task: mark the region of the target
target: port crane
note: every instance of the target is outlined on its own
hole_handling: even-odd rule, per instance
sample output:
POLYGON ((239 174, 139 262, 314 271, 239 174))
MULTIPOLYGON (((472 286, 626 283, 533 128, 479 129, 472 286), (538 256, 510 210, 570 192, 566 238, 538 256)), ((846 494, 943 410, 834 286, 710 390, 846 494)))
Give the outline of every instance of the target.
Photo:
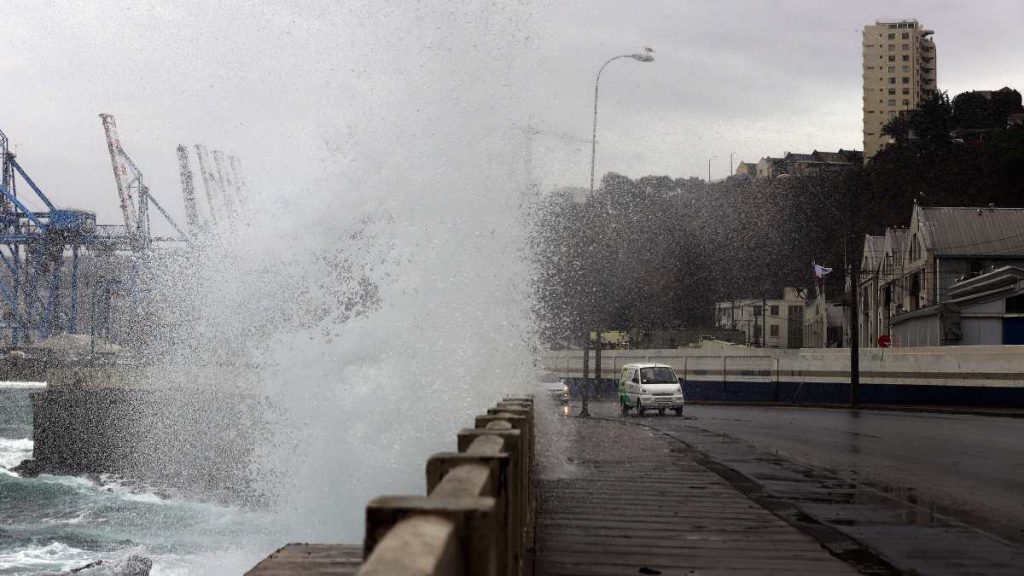
POLYGON ((190 232, 195 235, 205 232, 217 233, 220 226, 226 225, 232 230, 242 215, 248 211, 248 205, 246 201, 247 187, 242 178, 240 164, 235 156, 225 154, 219 150, 208 151, 204 145, 198 144, 194 146, 206 199, 206 213, 210 222, 203 222, 195 185, 188 148, 182 144, 177 147, 183 199, 185 204, 187 221, 190 232))
POLYGON ((199 216, 197 199, 195 193, 193 175, 189 161, 188 151, 185 146, 179 145, 176 150, 179 163, 179 169, 182 186, 186 220, 186 224, 189 230, 190 234, 194 237, 200 234, 201 230, 201 225, 199 216))
MULTIPOLYGON (((124 225, 97 225, 95 212, 60 207, 41 189, 18 160, 5 133, 0 130, 0 340, 4 345, 21 346, 59 333, 78 334, 87 323, 87 333, 109 337, 113 300, 125 292, 133 299, 141 271, 138 264, 148 258, 154 243, 192 241, 205 229, 185 146, 178 147, 188 235, 148 190, 142 172, 122 146, 114 117, 108 113, 101 116, 124 225), (155 237, 151 234, 150 207, 155 208, 178 234, 178 238, 155 237), (112 255, 126 255, 124 262, 112 255), (87 272, 82 276, 83 261, 87 272)), ((196 146, 209 205, 209 218, 215 225, 218 210, 234 221, 244 190, 236 158, 215 151, 212 164, 203 147, 196 146)))
POLYGON ((9 138, 0 130, 0 161, 2 168, 0 179, 0 298, 4 339, 10 334, 10 343, 16 346, 60 332, 77 333, 79 326, 79 275, 80 253, 86 247, 114 249, 124 240, 115 233, 97 227, 95 213, 83 210, 58 208, 34 181, 11 150, 9 138), (34 210, 28 205, 42 203, 44 210, 34 210), (67 255, 70 255, 70 270, 65 270, 67 255))
POLYGON ((133 250, 142 251, 148 249, 153 239, 150 232, 149 205, 152 204, 179 235, 181 239, 187 241, 188 237, 169 214, 150 193, 143 180, 143 174, 122 147, 114 115, 101 113, 100 117, 104 128, 118 194, 125 224, 125 232, 133 250))

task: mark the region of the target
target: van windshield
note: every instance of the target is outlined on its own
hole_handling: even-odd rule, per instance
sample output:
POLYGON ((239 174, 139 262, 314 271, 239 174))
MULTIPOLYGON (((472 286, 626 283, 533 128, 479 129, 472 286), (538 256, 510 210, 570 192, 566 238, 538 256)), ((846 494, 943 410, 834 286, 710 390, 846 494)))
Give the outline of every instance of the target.
POLYGON ((671 368, 665 367, 652 367, 650 368, 643 368, 640 370, 641 376, 641 383, 646 384, 675 384, 678 382, 675 374, 671 368))

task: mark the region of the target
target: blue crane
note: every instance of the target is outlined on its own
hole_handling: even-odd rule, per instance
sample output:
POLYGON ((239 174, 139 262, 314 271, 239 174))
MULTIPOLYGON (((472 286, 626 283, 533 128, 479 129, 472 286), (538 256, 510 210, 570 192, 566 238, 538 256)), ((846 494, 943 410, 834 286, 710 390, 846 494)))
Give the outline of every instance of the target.
POLYGON ((126 241, 122 233, 96 227, 96 215, 90 211, 58 208, 33 180, 11 151, 9 138, 0 130, 0 154, 2 158, 2 177, 0 181, 0 298, 3 310, 2 324, 5 340, 9 329, 10 343, 15 346, 59 332, 77 333, 79 326, 79 256, 84 245, 116 249, 126 241), (62 289, 62 277, 68 254, 70 257, 70 287, 62 289), (45 210, 33 210, 25 203, 45 205, 45 210), (68 306, 62 306, 61 298, 69 298, 68 306))
MULTIPOLYGON (((0 130, 0 159, 2 166, 0 177, 0 341, 16 347, 60 333, 79 334, 82 327, 80 257, 85 249, 98 254, 131 252, 144 257, 154 241, 177 240, 169 238, 155 238, 150 234, 149 207, 154 206, 185 241, 186 236, 169 215, 150 193, 142 178, 142 173, 121 147, 112 115, 102 114, 102 118, 113 165, 116 185, 125 219, 125 225, 97 225, 95 212, 59 207, 45 194, 19 162, 7 136, 0 130), (44 209, 31 209, 41 204, 44 209)), ((108 335, 112 300, 119 291, 123 280, 128 280, 129 292, 139 269, 128 271, 128 279, 115 274, 87 279, 91 289, 91 312, 87 310, 88 331, 95 335, 108 335)))

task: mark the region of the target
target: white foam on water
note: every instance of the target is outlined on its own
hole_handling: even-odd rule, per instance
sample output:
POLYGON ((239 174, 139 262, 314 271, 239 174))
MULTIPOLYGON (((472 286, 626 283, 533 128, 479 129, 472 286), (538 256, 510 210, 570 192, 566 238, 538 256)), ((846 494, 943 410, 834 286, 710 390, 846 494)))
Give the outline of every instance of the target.
POLYGON ((54 541, 42 546, 30 547, 8 552, 0 552, 0 574, 28 574, 47 571, 52 572, 68 571, 82 566, 97 559, 96 553, 71 547, 59 542, 54 541))
MULTIPOLYGON (((234 565, 201 555, 194 557, 183 557, 172 554, 150 554, 139 548, 128 548, 114 552, 105 552, 101 553, 76 548, 57 541, 53 541, 45 545, 29 547, 15 551, 0 553, 0 575, 55 574, 63 573, 82 568, 97 561, 103 561, 101 565, 81 572, 91 576, 105 576, 114 574, 118 565, 131 555, 139 555, 150 559, 153 563, 149 576, 181 576, 192 575, 202 572, 201 565, 210 565, 219 569, 239 565, 237 560, 234 565)), ((211 573, 224 574, 239 573, 243 571, 238 569, 211 573)))
POLYGON ((233 574, 243 573, 266 555, 262 549, 276 547, 279 538, 267 538, 260 547, 253 544, 252 533, 275 533, 271 517, 259 511, 243 510, 213 503, 158 496, 140 486, 121 485, 108 481, 102 483, 79 477, 41 475, 37 478, 12 480, 22 484, 21 493, 34 487, 43 497, 25 504, 34 507, 25 517, 7 519, 15 524, 15 533, 24 528, 33 540, 52 531, 56 539, 44 545, 24 544, 18 549, 0 551, 0 575, 66 571, 102 559, 106 564, 88 573, 104 574, 103 569, 135 553, 153 561, 152 575, 233 574), (97 547, 76 548, 61 541, 67 538, 82 538, 87 542, 95 542, 97 547), (46 517, 40 514, 44 510, 50 512, 46 517))
POLYGON ((11 475, 17 475, 7 470, 18 465, 23 461, 32 457, 34 443, 32 439, 25 438, 21 439, 14 439, 0 438, 0 472, 5 472, 11 475))

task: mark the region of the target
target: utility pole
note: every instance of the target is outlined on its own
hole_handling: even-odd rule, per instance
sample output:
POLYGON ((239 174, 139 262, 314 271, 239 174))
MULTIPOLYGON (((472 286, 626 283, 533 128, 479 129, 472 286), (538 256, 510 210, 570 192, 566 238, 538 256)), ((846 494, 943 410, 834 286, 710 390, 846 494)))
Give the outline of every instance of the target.
POLYGON ((582 408, 579 416, 585 418, 589 418, 589 401, 588 388, 590 372, 589 368, 590 358, 589 350, 590 340, 590 333, 588 329, 584 335, 583 348, 583 362, 582 385, 583 390, 582 401, 582 408))
POLYGON ((594 382, 595 380, 594 393, 595 399, 600 399, 600 390, 602 375, 602 351, 601 330, 596 331, 594 362, 594 382))
POLYGON ((851 407, 859 406, 860 381, 859 358, 859 308, 858 304, 860 260, 857 256, 855 249, 856 238, 852 232, 849 236, 848 252, 851 262, 851 286, 850 290, 851 300, 851 318, 850 333, 851 337, 850 350, 851 355, 850 360, 851 379, 849 403, 851 407))

